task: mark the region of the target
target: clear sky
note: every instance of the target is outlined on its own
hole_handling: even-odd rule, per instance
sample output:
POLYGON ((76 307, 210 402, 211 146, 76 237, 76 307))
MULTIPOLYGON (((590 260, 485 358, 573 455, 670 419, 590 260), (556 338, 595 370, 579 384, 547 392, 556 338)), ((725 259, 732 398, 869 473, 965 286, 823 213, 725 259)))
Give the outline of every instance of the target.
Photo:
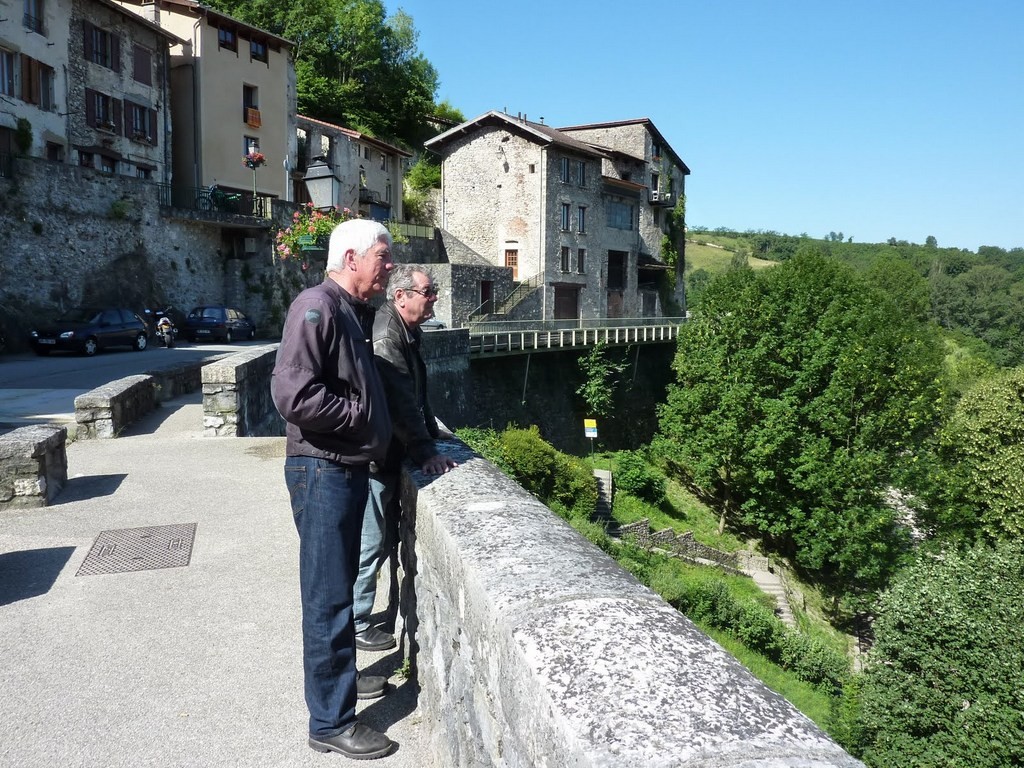
POLYGON ((1024 0, 650 0, 643 2, 520 0, 384 0, 389 13, 401 7, 414 19, 421 51, 440 73, 439 99, 447 99, 469 118, 495 108, 557 126, 649 117, 692 171, 686 184, 688 225, 774 231, 821 238, 834 231, 859 242, 883 242, 891 237, 917 243, 935 235, 940 247, 1024 247, 1024 0))

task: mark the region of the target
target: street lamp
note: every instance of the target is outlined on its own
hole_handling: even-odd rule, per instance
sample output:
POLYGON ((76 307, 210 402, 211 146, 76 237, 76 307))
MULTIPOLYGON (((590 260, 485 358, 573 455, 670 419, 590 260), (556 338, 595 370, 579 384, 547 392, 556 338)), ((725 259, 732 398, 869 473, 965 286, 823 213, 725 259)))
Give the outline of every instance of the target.
POLYGON ((324 157, 320 156, 313 159, 308 167, 303 179, 315 208, 322 210, 334 207, 336 198, 335 193, 338 181, 330 165, 326 162, 324 157))

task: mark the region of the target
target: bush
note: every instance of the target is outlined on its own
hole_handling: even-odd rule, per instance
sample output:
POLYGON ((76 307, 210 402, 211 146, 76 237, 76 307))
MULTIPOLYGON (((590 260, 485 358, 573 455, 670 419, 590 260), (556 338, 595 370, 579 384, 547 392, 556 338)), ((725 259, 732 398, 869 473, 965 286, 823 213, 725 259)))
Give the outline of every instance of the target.
POLYGON ((636 451, 622 451, 616 454, 613 474, 616 488, 623 490, 637 497, 656 505, 661 503, 666 497, 666 479, 663 473, 649 464, 641 453, 636 451))

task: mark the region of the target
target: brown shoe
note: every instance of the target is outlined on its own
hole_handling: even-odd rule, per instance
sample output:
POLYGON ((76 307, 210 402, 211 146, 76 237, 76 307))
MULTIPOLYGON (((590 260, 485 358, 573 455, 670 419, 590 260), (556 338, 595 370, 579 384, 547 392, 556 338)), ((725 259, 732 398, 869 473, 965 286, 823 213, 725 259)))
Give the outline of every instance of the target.
POLYGON ((361 723, 357 722, 352 727, 341 733, 331 737, 309 736, 308 745, 317 752, 336 752, 352 759, 375 759, 387 755, 395 744, 386 736, 361 723))

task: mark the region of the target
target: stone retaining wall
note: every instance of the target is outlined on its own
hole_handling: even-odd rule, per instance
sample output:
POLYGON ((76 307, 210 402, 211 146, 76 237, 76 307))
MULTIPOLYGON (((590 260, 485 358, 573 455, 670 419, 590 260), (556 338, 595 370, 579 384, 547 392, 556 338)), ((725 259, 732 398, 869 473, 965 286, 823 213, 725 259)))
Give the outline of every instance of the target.
POLYGON ((496 468, 458 443, 440 444, 461 466, 440 478, 407 472, 403 478, 403 552, 405 576, 400 607, 406 619, 411 666, 418 683, 424 743, 430 744, 435 767, 498 766, 505 768, 608 766, 689 766, 705 768, 813 768, 862 766, 791 705, 758 681, 732 656, 496 468))
POLYGON ((155 383, 150 375, 138 374, 116 380, 76 397, 74 402, 77 427, 76 437, 84 439, 114 438, 126 427, 154 409, 156 405, 155 383))
POLYGON ((0 436, 0 510, 40 507, 45 506, 60 492, 67 480, 67 468, 66 447, 67 430, 64 426, 50 425, 39 425, 19 428, 0 436))
POLYGON ((270 384, 278 343, 264 346, 249 348, 202 367, 204 430, 205 436, 253 437, 284 436, 284 424, 271 399, 270 384))

